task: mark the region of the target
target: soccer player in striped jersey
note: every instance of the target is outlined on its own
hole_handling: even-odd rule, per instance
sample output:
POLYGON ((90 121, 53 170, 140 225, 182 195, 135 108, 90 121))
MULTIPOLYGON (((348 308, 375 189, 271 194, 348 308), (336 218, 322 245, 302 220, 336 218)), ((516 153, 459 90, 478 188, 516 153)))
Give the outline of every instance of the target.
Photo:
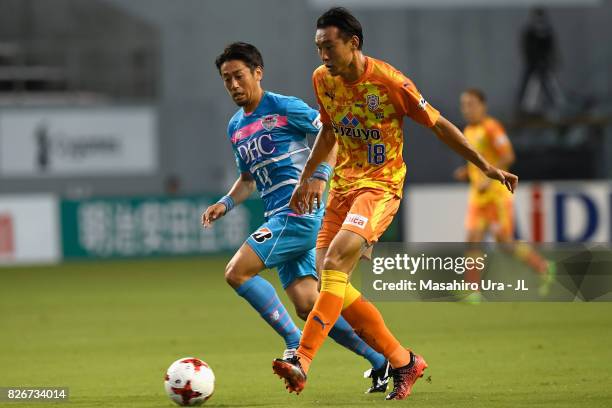
MULTIPOLYGON (((501 185, 486 177, 478 167, 470 163, 455 169, 454 177, 461 181, 469 181, 470 185, 467 214, 465 219, 466 237, 467 242, 474 243, 482 242, 489 232, 500 243, 504 244, 503 248, 513 253, 515 257, 527 264, 541 279, 539 290, 540 295, 545 296, 555 275, 555 264, 544 259, 532 246, 524 242, 516 242, 514 238, 514 196, 501 185)), ((488 161, 499 168, 507 169, 513 164, 515 157, 512 146, 504 128, 498 120, 488 115, 486 97, 483 91, 472 88, 464 91, 460 98, 461 111, 467 124, 463 131, 470 144, 488 161)), ((477 283, 480 279, 478 270, 466 271, 466 280, 477 283)), ((481 298, 480 292, 472 292, 467 300, 478 303, 481 298)))
MULTIPOLYGON (((258 274, 263 270, 276 267, 283 287, 301 319, 306 320, 318 295, 314 248, 323 213, 323 208, 311 214, 296 214, 289 207, 289 200, 310 152, 306 134, 316 134, 321 126, 318 112, 299 99, 262 90, 261 82, 263 75, 263 60, 257 48, 247 43, 232 43, 216 60, 216 66, 231 98, 240 107, 230 120, 227 129, 227 137, 232 146, 240 175, 228 193, 215 204, 207 208, 202 217, 203 226, 208 227, 216 220, 228 214, 232 208, 245 200, 257 189, 265 205, 265 223, 249 236, 227 265, 225 272, 226 280, 286 342, 285 359, 293 356, 299 343, 301 332, 290 317, 272 285, 258 274)), ((385 392, 389 379, 389 362, 364 342, 344 319, 339 319, 329 335, 340 344, 367 359, 372 365, 372 387, 366 392, 385 392)), ((313 187, 323 194, 335 160, 335 148, 326 154, 325 163, 320 164, 312 175, 313 187)))
POLYGON ((386 326, 377 308, 361 296, 360 292, 349 283, 349 277, 364 248, 372 245, 387 228, 399 207, 406 169, 402 156, 403 142, 402 122, 405 116, 429 128, 444 142, 467 160, 475 164, 488 177, 501 182, 512 192, 518 180, 516 176, 493 166, 471 147, 461 132, 425 100, 410 79, 388 64, 362 54, 363 34, 360 22, 345 9, 336 7, 325 12, 317 21, 315 42, 323 64, 313 72, 313 84, 323 125, 290 201, 291 208, 298 213, 317 212, 315 202, 320 204, 320 192, 310 180, 317 168, 338 145, 337 160, 325 214, 317 242, 317 262, 321 262, 321 292, 307 320, 296 356, 291 359, 276 359, 273 363, 273 370, 284 379, 290 391, 301 392, 304 387, 312 360, 328 334, 331 327, 340 316, 347 320, 366 342, 386 357, 393 368, 394 388, 386 399, 405 399, 428 364, 422 357, 403 347, 386 326))

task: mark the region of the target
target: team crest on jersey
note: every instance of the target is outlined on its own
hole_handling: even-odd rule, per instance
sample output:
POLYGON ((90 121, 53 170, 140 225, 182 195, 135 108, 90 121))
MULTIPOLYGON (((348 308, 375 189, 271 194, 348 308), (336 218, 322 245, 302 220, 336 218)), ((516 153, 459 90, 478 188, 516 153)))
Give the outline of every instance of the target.
POLYGON ((254 240, 258 243, 262 243, 269 239, 273 237, 273 233, 272 232, 269 228, 265 227, 259 229, 251 235, 254 240))
POLYGON ((366 99, 367 105, 369 110, 373 112, 377 110, 379 106, 379 96, 374 94, 367 94, 366 99))
POLYGON ((278 114, 273 114, 275 115, 269 115, 262 118, 261 121, 262 126, 266 131, 270 131, 277 126, 278 118, 278 114))

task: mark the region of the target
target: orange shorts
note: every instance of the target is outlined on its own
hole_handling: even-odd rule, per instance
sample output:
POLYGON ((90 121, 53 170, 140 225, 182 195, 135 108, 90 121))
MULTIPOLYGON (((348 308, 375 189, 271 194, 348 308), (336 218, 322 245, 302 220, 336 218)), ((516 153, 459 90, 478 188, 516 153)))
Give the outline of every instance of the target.
POLYGON ((329 192, 325 215, 317 238, 316 249, 327 248, 340 229, 351 231, 361 236, 370 244, 376 242, 390 224, 399 207, 401 199, 394 194, 382 190, 364 188, 345 193, 329 192))
POLYGON ((498 199, 481 204, 471 201, 468 204, 468 208, 465 223, 465 228, 469 231, 474 231, 489 232, 500 237, 512 238, 514 231, 514 211, 512 199, 498 199))

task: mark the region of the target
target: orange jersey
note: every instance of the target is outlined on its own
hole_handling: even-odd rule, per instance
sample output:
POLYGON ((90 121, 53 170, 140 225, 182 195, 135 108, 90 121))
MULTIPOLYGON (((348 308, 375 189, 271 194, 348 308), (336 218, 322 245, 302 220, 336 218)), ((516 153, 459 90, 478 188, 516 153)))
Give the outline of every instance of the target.
MULTIPOLYGON (((505 155, 512 152, 512 146, 503 127, 498 121, 491 117, 486 117, 482 122, 476 125, 468 125, 464 130, 464 134, 469 142, 488 162, 494 166, 499 167, 500 158, 505 155)), ((472 163, 468 163, 467 167, 470 184, 470 200, 479 203, 483 203, 497 199, 504 199, 512 196, 505 186, 499 182, 494 180, 490 180, 481 170, 472 163), (484 191, 479 193, 480 187, 489 184, 484 191)))
POLYGON ((404 76, 401 72, 384 62, 367 56, 364 74, 356 81, 349 84, 339 76, 331 76, 325 66, 318 67, 313 74, 313 84, 319 107, 322 122, 333 127, 338 145, 337 163, 331 185, 331 190, 341 193, 363 188, 372 188, 384 190, 401 197, 406 170, 402 155, 403 145, 402 119, 406 116, 427 127, 434 126, 439 116, 439 112, 426 102, 410 79, 404 76))

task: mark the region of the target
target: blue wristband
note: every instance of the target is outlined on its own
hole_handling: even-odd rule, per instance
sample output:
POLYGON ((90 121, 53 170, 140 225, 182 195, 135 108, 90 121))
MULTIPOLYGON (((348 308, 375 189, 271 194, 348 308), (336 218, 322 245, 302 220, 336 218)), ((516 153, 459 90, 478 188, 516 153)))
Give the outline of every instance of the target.
POLYGON ((227 195, 221 197, 217 203, 221 203, 225 205, 226 209, 225 213, 227 214, 227 213, 233 209, 235 204, 234 201, 231 196, 227 195))
POLYGON ((332 167, 327 163, 326 162, 322 162, 316 169, 312 175, 311 177, 314 178, 322 180, 326 182, 329 180, 333 171, 332 167))

